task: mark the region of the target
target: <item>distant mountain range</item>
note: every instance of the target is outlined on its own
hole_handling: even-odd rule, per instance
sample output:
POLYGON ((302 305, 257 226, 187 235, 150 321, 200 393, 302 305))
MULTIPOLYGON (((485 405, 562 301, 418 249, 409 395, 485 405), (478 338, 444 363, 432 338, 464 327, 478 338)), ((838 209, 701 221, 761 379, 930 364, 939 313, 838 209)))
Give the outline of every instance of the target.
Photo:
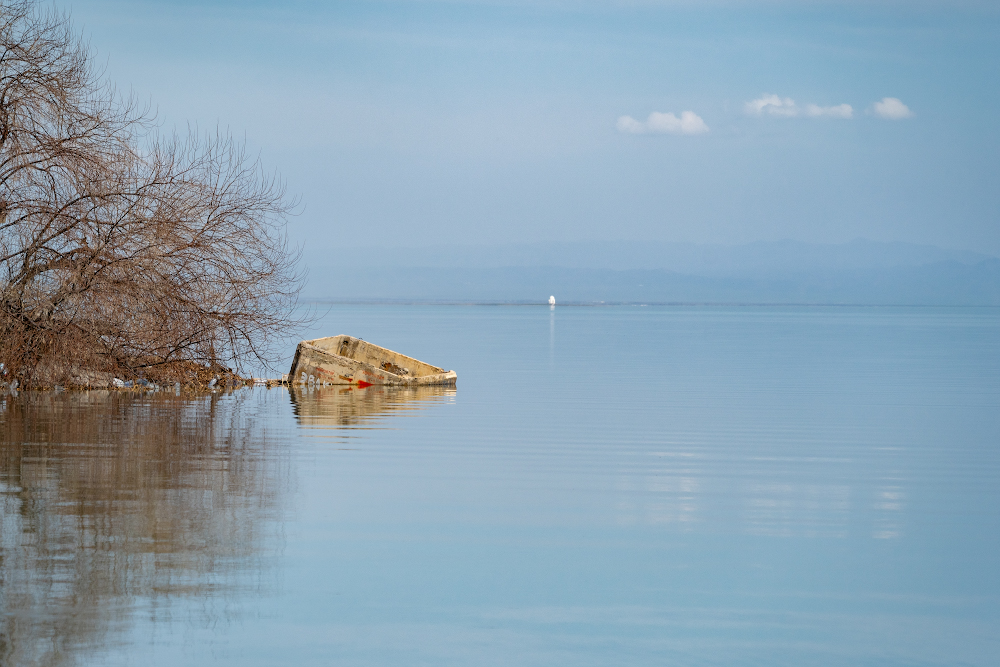
POLYGON ((560 303, 787 303, 890 305, 1000 305, 1000 257, 922 245, 858 240, 843 244, 815 244, 787 241, 730 246, 701 244, 624 242, 535 244, 496 246, 449 246, 417 248, 349 249, 345 254, 366 257, 365 269, 332 265, 314 257, 310 263, 310 279, 304 295, 314 299, 541 303, 554 294, 560 303))

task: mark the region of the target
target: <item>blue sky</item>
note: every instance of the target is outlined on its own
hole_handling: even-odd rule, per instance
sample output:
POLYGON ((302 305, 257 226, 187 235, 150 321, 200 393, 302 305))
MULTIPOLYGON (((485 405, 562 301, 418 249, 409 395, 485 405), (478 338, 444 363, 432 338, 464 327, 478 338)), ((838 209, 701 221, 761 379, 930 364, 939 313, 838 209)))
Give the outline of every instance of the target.
POLYGON ((302 212, 291 223, 294 238, 311 240, 306 253, 315 260, 354 247, 629 239, 731 243, 784 239, 836 243, 859 237, 933 244, 1000 254, 1000 12, 993 3, 879 2, 420 2, 116 2, 81 0, 56 5, 70 10, 115 82, 153 103, 165 128, 221 125, 247 141, 302 200, 302 212), (874 105, 888 97, 901 101, 910 117, 882 118, 874 105))

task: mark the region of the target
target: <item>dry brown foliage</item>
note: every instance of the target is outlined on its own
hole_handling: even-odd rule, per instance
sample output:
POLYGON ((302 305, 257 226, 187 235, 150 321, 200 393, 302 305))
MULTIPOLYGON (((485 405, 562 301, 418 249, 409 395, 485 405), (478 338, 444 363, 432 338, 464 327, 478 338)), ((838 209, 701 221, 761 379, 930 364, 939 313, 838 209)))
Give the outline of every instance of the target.
POLYGON ((284 226, 291 207, 280 181, 266 173, 239 145, 223 134, 164 137, 156 133, 150 114, 107 84, 65 14, 40 10, 32 0, 0 1, 0 362, 6 363, 7 383, 16 376, 23 385, 68 383, 84 369, 127 377, 175 378, 177 363, 241 368, 247 361, 270 361, 273 335, 295 324, 293 313, 301 283, 297 251, 288 244, 284 226))

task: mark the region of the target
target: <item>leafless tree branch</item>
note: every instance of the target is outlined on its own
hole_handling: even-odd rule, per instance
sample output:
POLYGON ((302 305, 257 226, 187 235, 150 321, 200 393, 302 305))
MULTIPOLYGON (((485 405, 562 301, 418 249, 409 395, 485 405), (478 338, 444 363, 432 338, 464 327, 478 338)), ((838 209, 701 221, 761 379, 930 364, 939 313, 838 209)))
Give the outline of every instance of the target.
POLYGON ((250 361, 270 361, 274 335, 296 323, 293 313, 303 276, 296 270, 300 253, 289 245, 285 229, 292 203, 280 179, 269 174, 226 134, 158 135, 148 111, 104 81, 66 15, 39 9, 33 0, 0 1, 0 361, 23 382, 38 381, 39 369, 81 367, 142 375, 180 362, 241 367, 250 361))

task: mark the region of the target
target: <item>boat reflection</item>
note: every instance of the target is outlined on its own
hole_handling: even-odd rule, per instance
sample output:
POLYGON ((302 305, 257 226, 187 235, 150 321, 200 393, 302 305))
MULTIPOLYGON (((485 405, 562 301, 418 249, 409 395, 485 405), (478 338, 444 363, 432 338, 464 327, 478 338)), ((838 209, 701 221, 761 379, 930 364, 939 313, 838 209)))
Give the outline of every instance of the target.
POLYGON ((315 387, 295 385, 290 390, 294 413, 300 426, 320 428, 373 428, 391 413, 419 410, 431 404, 453 400, 457 390, 453 387, 443 386, 400 387, 382 386, 371 386, 363 388, 337 386, 315 387))
POLYGON ((140 607, 169 617, 172 603, 197 596, 208 623, 233 614, 233 593, 268 589, 263 572, 280 539, 276 520, 289 484, 287 457, 269 434, 269 426, 240 405, 250 395, 208 396, 196 398, 97 391, 68 393, 30 392, 0 399, 0 665, 71 665, 122 642, 140 607))

